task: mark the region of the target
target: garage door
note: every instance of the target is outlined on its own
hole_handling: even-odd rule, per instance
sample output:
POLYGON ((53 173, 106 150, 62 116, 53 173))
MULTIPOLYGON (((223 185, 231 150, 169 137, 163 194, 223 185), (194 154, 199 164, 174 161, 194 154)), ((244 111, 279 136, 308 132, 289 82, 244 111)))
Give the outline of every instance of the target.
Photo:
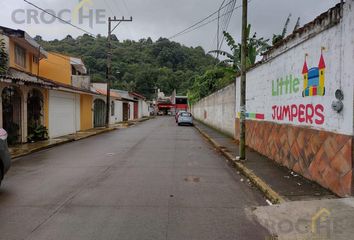
POLYGON ((51 138, 65 135, 75 133, 76 131, 77 114, 76 114, 79 109, 76 109, 81 106, 78 105, 76 99, 75 94, 68 93, 55 91, 51 91, 49 98, 49 134, 51 138))

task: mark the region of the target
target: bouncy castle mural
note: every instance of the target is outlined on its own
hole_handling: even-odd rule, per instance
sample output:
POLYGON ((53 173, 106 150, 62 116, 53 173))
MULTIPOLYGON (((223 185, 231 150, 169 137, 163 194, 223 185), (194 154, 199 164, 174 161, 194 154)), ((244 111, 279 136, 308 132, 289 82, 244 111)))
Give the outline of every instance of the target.
POLYGON ((322 51, 321 50, 321 55, 318 67, 314 67, 310 69, 308 69, 307 60, 306 62, 307 54, 305 57, 305 62, 303 67, 303 71, 302 71, 304 83, 303 97, 318 96, 324 96, 325 94, 325 71, 326 67, 322 51))

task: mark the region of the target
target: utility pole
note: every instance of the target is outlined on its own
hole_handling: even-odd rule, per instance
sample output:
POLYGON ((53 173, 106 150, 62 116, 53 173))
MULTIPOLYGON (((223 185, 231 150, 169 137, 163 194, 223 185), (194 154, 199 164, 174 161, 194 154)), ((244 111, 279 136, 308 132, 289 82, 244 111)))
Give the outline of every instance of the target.
POLYGON ((241 96, 240 97, 240 136, 239 155, 240 153, 239 159, 242 160, 246 160, 246 74, 247 68, 246 64, 247 54, 247 32, 248 4, 248 0, 243 0, 242 11, 242 32, 241 55, 241 73, 240 92, 241 96))
POLYGON ((111 85, 112 67, 112 51, 111 36, 113 31, 123 22, 132 22, 134 18, 130 17, 130 19, 125 19, 123 16, 121 19, 117 19, 115 15, 113 18, 109 17, 108 20, 108 38, 107 49, 108 47, 107 56, 107 67, 106 72, 107 90, 106 109, 106 125, 107 129, 109 127, 110 109, 110 89, 111 85), (113 29, 112 28, 112 22, 117 22, 117 23, 113 29))

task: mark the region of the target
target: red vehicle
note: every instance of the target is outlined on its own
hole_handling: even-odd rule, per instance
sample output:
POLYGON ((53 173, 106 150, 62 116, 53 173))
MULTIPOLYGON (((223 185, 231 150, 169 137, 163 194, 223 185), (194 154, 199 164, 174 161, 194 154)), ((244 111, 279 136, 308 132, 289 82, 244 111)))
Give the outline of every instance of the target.
POLYGON ((189 109, 188 101, 188 97, 186 96, 176 96, 175 99, 175 110, 176 116, 179 111, 188 111, 189 109))

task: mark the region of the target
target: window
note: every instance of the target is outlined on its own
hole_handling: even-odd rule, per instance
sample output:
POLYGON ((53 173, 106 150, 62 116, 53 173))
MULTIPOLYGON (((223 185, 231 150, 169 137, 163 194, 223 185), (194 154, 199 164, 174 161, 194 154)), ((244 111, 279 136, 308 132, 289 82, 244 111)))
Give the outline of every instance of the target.
POLYGON ((186 98, 176 98, 176 104, 188 104, 188 99, 186 98))
POLYGON ((37 64, 39 63, 39 58, 37 56, 33 56, 33 62, 37 64))
POLYGON ((16 43, 15 45, 15 63, 20 66, 24 68, 26 67, 26 50, 18 45, 16 43))
POLYGON ((113 100, 111 103, 111 116, 114 116, 115 114, 115 104, 113 100))
POLYGON ((180 116, 185 117, 191 117, 192 115, 190 113, 184 112, 180 114, 182 115, 180 116))

